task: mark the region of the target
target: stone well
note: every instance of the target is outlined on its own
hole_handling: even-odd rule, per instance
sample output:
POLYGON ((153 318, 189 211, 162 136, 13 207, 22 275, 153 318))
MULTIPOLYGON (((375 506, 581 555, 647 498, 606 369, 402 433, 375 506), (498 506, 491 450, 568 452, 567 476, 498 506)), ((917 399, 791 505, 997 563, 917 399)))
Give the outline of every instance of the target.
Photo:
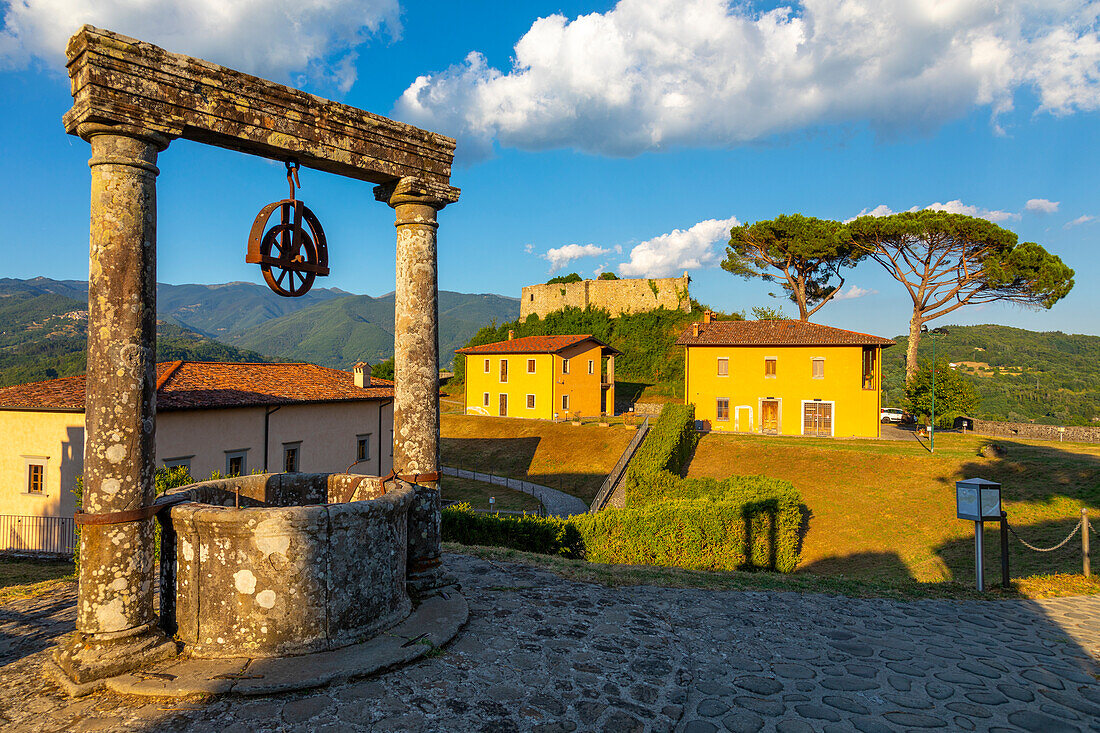
POLYGON ((181 502, 162 514, 161 620, 166 632, 175 634, 186 655, 209 658, 242 657, 258 658, 305 654, 335 649, 370 638, 408 616, 412 606, 406 590, 406 546, 409 509, 414 497, 414 487, 397 479, 384 485, 378 477, 343 474, 259 474, 197 483, 165 493, 157 502, 181 502))

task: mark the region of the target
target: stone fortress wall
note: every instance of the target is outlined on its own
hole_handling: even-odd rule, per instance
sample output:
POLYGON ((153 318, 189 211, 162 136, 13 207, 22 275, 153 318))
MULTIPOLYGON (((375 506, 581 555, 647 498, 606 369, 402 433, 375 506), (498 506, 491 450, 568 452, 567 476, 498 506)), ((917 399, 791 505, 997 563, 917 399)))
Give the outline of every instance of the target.
POLYGON ((1024 423, 1004 422, 973 419, 973 433, 996 437, 1036 439, 1040 440, 1100 443, 1100 427, 1084 426, 1059 426, 1024 423))
POLYGON ((520 319, 525 320, 532 312, 542 318, 552 312, 571 307, 584 308, 588 306, 608 310, 613 318, 619 315, 650 311, 663 307, 669 310, 680 310, 690 313, 689 276, 685 270, 683 276, 676 278, 652 278, 605 280, 588 280, 564 284, 543 284, 526 286, 522 290, 520 319))

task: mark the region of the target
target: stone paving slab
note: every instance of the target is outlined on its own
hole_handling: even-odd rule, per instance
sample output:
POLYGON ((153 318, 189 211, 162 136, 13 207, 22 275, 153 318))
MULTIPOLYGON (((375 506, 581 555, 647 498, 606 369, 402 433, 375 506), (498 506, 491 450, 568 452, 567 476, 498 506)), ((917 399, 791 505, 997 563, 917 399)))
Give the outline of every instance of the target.
MULTIPOLYGON (((92 730, 344 731, 686 731, 844 731, 963 730, 1100 731, 1100 663, 1094 638, 1100 622, 1100 597, 1002 602, 896 601, 776 592, 725 592, 647 587, 613 588, 569 581, 536 568, 447 554, 448 569, 459 578, 470 607, 469 623, 443 653, 376 677, 337 683, 315 691, 250 698, 223 697, 183 702, 153 702, 106 692, 71 701, 40 675, 42 655, 31 642, 8 645, 0 665, 0 728, 17 731, 92 730)), ((66 598, 14 602, 0 609, 0 632, 48 634, 65 630, 57 615, 66 598)))

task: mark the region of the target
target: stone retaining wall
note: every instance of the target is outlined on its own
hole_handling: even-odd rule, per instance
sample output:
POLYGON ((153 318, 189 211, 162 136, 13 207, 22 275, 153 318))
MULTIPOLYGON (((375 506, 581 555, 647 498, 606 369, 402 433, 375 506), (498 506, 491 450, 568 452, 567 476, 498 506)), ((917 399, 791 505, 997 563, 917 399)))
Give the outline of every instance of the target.
POLYGON ((990 421, 973 419, 973 432, 979 434, 1000 437, 1013 437, 1043 440, 1100 443, 1100 427, 1080 426, 1059 426, 1024 423, 990 421))

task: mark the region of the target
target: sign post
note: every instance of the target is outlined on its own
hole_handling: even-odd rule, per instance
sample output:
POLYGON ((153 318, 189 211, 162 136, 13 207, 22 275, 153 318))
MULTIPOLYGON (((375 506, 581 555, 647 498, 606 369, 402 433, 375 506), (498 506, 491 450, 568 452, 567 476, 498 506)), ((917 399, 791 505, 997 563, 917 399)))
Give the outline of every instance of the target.
POLYGON ((999 483, 979 478, 975 478, 956 482, 957 518, 973 521, 975 526, 976 580, 977 590, 984 591, 983 533, 985 520, 1001 520, 1001 487, 999 483))

